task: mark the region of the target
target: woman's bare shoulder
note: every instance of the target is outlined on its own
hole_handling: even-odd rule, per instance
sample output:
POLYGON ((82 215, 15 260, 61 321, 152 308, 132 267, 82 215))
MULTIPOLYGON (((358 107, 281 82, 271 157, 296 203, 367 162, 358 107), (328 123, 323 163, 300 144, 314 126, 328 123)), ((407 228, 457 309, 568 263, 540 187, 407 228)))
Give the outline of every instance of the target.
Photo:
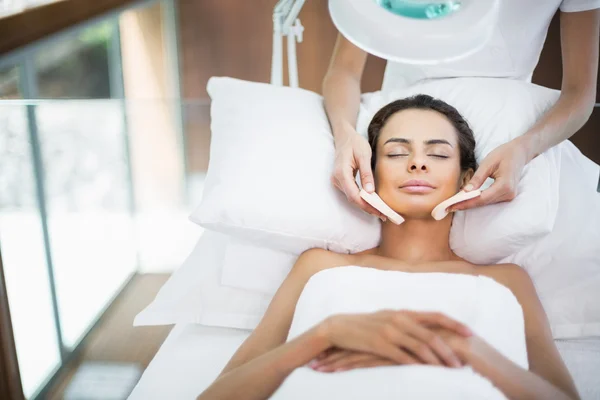
POLYGON ((312 275, 323 270, 348 265, 353 265, 355 256, 348 254, 342 254, 319 248, 313 248, 302 253, 297 260, 294 266, 294 270, 299 271, 303 274, 312 275))
POLYGON ((478 274, 492 278, 509 289, 518 297, 525 292, 535 291, 532 281, 527 271, 518 265, 507 263, 505 264, 500 264, 481 266, 477 267, 478 274))

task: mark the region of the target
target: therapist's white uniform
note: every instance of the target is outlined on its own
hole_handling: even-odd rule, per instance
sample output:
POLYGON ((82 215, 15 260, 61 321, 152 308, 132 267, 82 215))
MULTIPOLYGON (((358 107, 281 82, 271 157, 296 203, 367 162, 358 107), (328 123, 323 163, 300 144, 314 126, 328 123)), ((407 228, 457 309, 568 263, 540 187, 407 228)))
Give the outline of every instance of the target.
POLYGON ((500 0, 500 14, 491 39, 483 49, 468 57, 458 61, 435 66, 419 66, 388 62, 384 77, 382 90, 401 88, 423 80, 439 78, 460 77, 498 77, 530 81, 534 70, 538 62, 546 37, 549 26, 553 16, 559 8, 564 12, 579 12, 600 8, 600 0, 500 0))

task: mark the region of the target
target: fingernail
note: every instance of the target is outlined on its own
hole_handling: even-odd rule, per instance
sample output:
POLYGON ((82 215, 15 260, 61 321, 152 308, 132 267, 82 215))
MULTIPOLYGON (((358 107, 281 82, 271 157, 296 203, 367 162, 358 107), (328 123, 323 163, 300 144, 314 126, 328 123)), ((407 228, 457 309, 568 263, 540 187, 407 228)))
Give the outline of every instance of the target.
POLYGON ((458 368, 460 368, 462 366, 459 360, 457 359, 453 359, 452 362, 453 367, 458 368))
POLYGON ((468 184, 464 187, 464 191, 468 191, 467 192, 472 190, 473 189, 473 185, 472 184, 468 184))
POLYGON ((374 189, 373 184, 371 183, 367 183, 366 185, 365 183, 364 189, 368 192, 372 192, 374 189))
POLYGON ((316 368, 319 364, 320 363, 316 360, 311 361, 308 365, 311 368, 316 368))
POLYGON ((327 370, 327 368, 325 367, 320 367, 316 368, 316 371, 322 372, 326 372, 327 370))
POLYGON ((385 217, 381 216, 380 215, 380 219, 382 222, 386 222, 387 220, 385 217))

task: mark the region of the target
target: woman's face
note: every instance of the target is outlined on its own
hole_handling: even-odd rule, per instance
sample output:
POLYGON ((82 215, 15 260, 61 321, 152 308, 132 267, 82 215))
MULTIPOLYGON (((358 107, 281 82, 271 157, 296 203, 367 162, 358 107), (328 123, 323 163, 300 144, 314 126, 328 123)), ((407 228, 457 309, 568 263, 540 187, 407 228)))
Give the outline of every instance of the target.
POLYGON ((443 114, 431 110, 409 109, 398 112, 390 117, 381 131, 378 139, 376 167, 374 173, 377 192, 384 202, 404 217, 419 218, 431 218, 431 212, 438 204, 454 195, 465 185, 472 175, 472 171, 462 175, 460 167, 460 153, 456 130, 443 114))

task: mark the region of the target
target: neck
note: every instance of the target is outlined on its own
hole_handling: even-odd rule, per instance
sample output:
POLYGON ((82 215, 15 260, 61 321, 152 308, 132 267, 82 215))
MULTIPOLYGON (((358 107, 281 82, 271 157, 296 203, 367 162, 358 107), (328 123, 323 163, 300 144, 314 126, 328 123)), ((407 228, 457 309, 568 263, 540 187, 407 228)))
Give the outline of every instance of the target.
POLYGON ((450 248, 449 243, 449 234, 453 217, 449 216, 438 222, 432 218, 424 219, 407 219, 400 225, 396 225, 388 221, 382 224, 381 238, 381 242, 377 252, 381 256, 397 259, 408 263, 415 264, 429 262, 454 260, 457 258, 450 248))

